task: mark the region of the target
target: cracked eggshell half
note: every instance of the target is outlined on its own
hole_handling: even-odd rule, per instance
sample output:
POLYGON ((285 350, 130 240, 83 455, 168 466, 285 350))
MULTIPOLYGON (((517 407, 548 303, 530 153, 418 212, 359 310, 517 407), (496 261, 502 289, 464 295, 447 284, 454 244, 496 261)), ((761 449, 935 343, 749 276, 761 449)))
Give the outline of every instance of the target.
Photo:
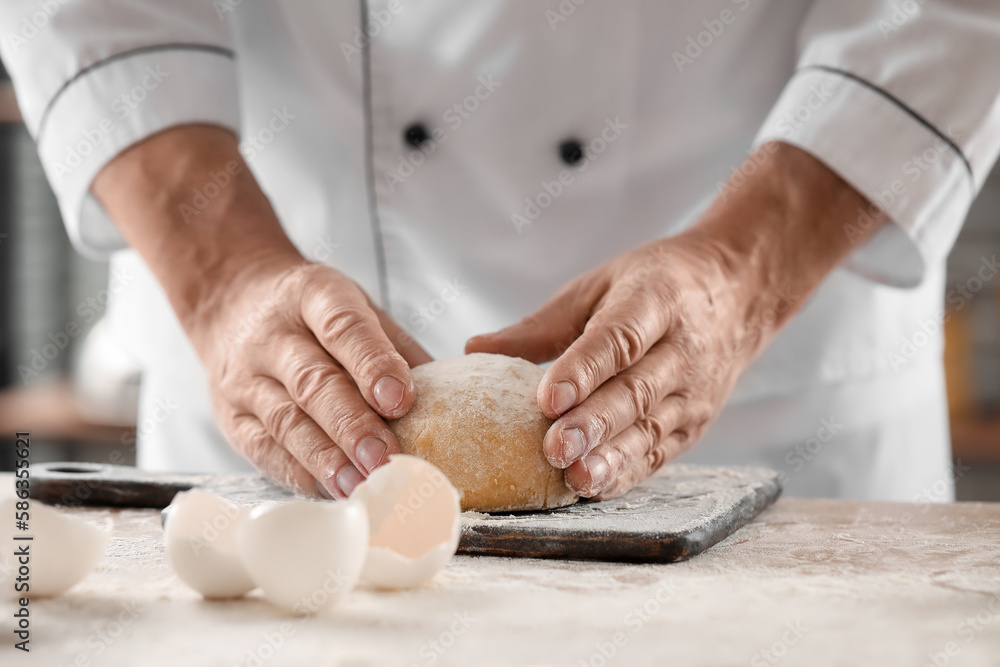
POLYGON ((361 501, 367 506, 370 531, 368 555, 361 579, 372 586, 383 588, 405 588, 417 586, 429 580, 446 565, 457 549, 460 537, 461 519, 460 498, 456 489, 438 468, 425 460, 410 455, 393 455, 387 464, 377 469, 353 491, 351 499, 361 501))
POLYGON ((333 501, 292 500, 287 502, 264 504, 253 509, 247 519, 238 527, 237 540, 241 557, 252 578, 271 602, 300 614, 315 613, 347 595, 359 578, 366 556, 369 533, 366 509, 363 504, 352 500, 333 501))
POLYGON ((72 587, 92 571, 105 554, 111 536, 112 526, 110 520, 99 526, 59 511, 36 500, 31 500, 27 511, 29 528, 25 531, 15 530, 15 515, 25 511, 17 509, 18 497, 0 499, 0 516, 4 517, 3 527, 0 531, 5 546, 0 557, 0 577, 5 597, 45 597, 58 595, 72 587), (22 545, 28 547, 30 572, 29 591, 15 591, 14 585, 20 565, 16 552, 22 545), (32 540, 14 540, 13 537, 33 536, 32 540))
POLYGON ((237 507, 222 497, 197 489, 176 494, 165 514, 164 540, 168 559, 174 571, 183 582, 208 598, 232 598, 241 596, 256 587, 240 558, 236 541, 237 528, 249 515, 250 509, 237 507))

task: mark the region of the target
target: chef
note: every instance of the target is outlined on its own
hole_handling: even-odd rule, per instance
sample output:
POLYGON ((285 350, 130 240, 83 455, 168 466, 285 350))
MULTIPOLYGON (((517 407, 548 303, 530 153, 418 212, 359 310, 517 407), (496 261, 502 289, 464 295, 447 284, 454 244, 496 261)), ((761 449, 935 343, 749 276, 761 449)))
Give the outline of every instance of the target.
POLYGON ((354 2, 11 0, 0 8, 0 49, 75 247, 91 257, 110 257, 116 275, 130 278, 109 308, 111 330, 143 368, 140 420, 166 401, 177 407, 140 435, 138 464, 151 470, 236 471, 254 467, 304 493, 342 498, 399 447, 384 421, 405 414, 415 398, 410 366, 467 352, 496 352, 550 363, 538 393, 539 408, 556 421, 545 438, 544 452, 583 496, 605 498, 620 494, 672 459, 777 468, 789 494, 908 501, 952 485, 942 362, 944 259, 1000 148, 1000 4, 986 0, 710 0, 700 3, 579 0, 362 0, 354 2))

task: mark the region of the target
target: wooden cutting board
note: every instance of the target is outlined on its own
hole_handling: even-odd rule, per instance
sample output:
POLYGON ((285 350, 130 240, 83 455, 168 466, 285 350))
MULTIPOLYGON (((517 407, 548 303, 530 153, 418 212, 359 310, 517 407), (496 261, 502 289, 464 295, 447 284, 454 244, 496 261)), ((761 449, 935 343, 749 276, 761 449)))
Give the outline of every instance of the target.
MULTIPOLYGON (((500 514, 464 513, 459 553, 481 555, 662 563, 686 560, 702 552, 747 523, 778 497, 781 490, 776 471, 762 469, 673 464, 664 467, 657 475, 617 499, 595 502, 583 501, 569 507, 552 510, 500 514)), ((143 472, 131 467, 81 463, 49 463, 32 465, 30 497, 54 505, 164 508, 176 493, 196 487, 221 495, 236 504, 249 506, 293 497, 291 493, 254 474, 212 475, 187 475, 143 472)))

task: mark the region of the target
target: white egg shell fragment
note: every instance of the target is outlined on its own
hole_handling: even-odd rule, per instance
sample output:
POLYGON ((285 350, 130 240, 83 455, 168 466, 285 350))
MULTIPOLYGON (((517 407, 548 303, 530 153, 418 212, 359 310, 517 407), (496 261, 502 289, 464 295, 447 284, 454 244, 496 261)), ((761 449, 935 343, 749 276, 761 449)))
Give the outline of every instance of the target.
POLYGON ((388 464, 376 469, 350 496, 365 503, 368 509, 370 532, 368 556, 361 579, 372 586, 384 588, 404 588, 417 586, 429 580, 446 565, 457 549, 460 537, 461 519, 460 498, 456 489, 437 467, 420 458, 406 455, 393 455, 388 464))
POLYGON ((345 596, 357 582, 364 564, 368 541, 368 521, 365 505, 351 500, 333 502, 325 501, 293 500, 281 503, 269 503, 255 508, 238 530, 238 544, 243 561, 252 578, 271 602, 300 614, 315 613, 345 596))
POLYGON ((236 538, 238 526, 249 516, 250 509, 237 507, 219 496, 197 489, 176 494, 167 510, 164 537, 167 557, 174 571, 183 582, 208 598, 230 598, 242 596, 256 587, 243 564, 238 551, 236 538))
POLYGON ((0 515, 3 519, 0 531, 4 547, 0 556, 0 584, 6 597, 44 597, 57 595, 69 589, 91 572, 105 554, 112 531, 111 522, 99 526, 61 512, 36 500, 28 500, 28 530, 23 531, 15 529, 15 516, 26 510, 18 509, 18 502, 25 502, 15 497, 0 499, 0 515), (21 576, 20 569, 24 565, 28 570, 27 590, 15 590, 16 579, 21 576), (28 552, 27 556, 19 556, 17 551, 26 548, 28 552), (32 536, 32 540, 14 540, 14 538, 32 536), (27 558, 27 563, 21 562, 21 558, 27 558))

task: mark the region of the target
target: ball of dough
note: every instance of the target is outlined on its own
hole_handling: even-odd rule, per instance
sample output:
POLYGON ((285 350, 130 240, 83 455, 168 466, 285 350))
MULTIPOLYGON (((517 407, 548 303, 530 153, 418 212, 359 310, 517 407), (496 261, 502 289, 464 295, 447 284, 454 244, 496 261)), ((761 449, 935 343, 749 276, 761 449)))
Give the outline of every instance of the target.
POLYGON ((543 438, 552 421, 543 415, 537 405, 536 391, 544 372, 539 366, 522 359, 493 354, 472 354, 428 363, 413 369, 417 399, 406 416, 389 423, 404 453, 421 457, 440 468, 460 492, 462 510, 495 511, 533 510, 560 507, 574 503, 579 497, 565 484, 563 471, 550 465, 542 451, 543 438))

